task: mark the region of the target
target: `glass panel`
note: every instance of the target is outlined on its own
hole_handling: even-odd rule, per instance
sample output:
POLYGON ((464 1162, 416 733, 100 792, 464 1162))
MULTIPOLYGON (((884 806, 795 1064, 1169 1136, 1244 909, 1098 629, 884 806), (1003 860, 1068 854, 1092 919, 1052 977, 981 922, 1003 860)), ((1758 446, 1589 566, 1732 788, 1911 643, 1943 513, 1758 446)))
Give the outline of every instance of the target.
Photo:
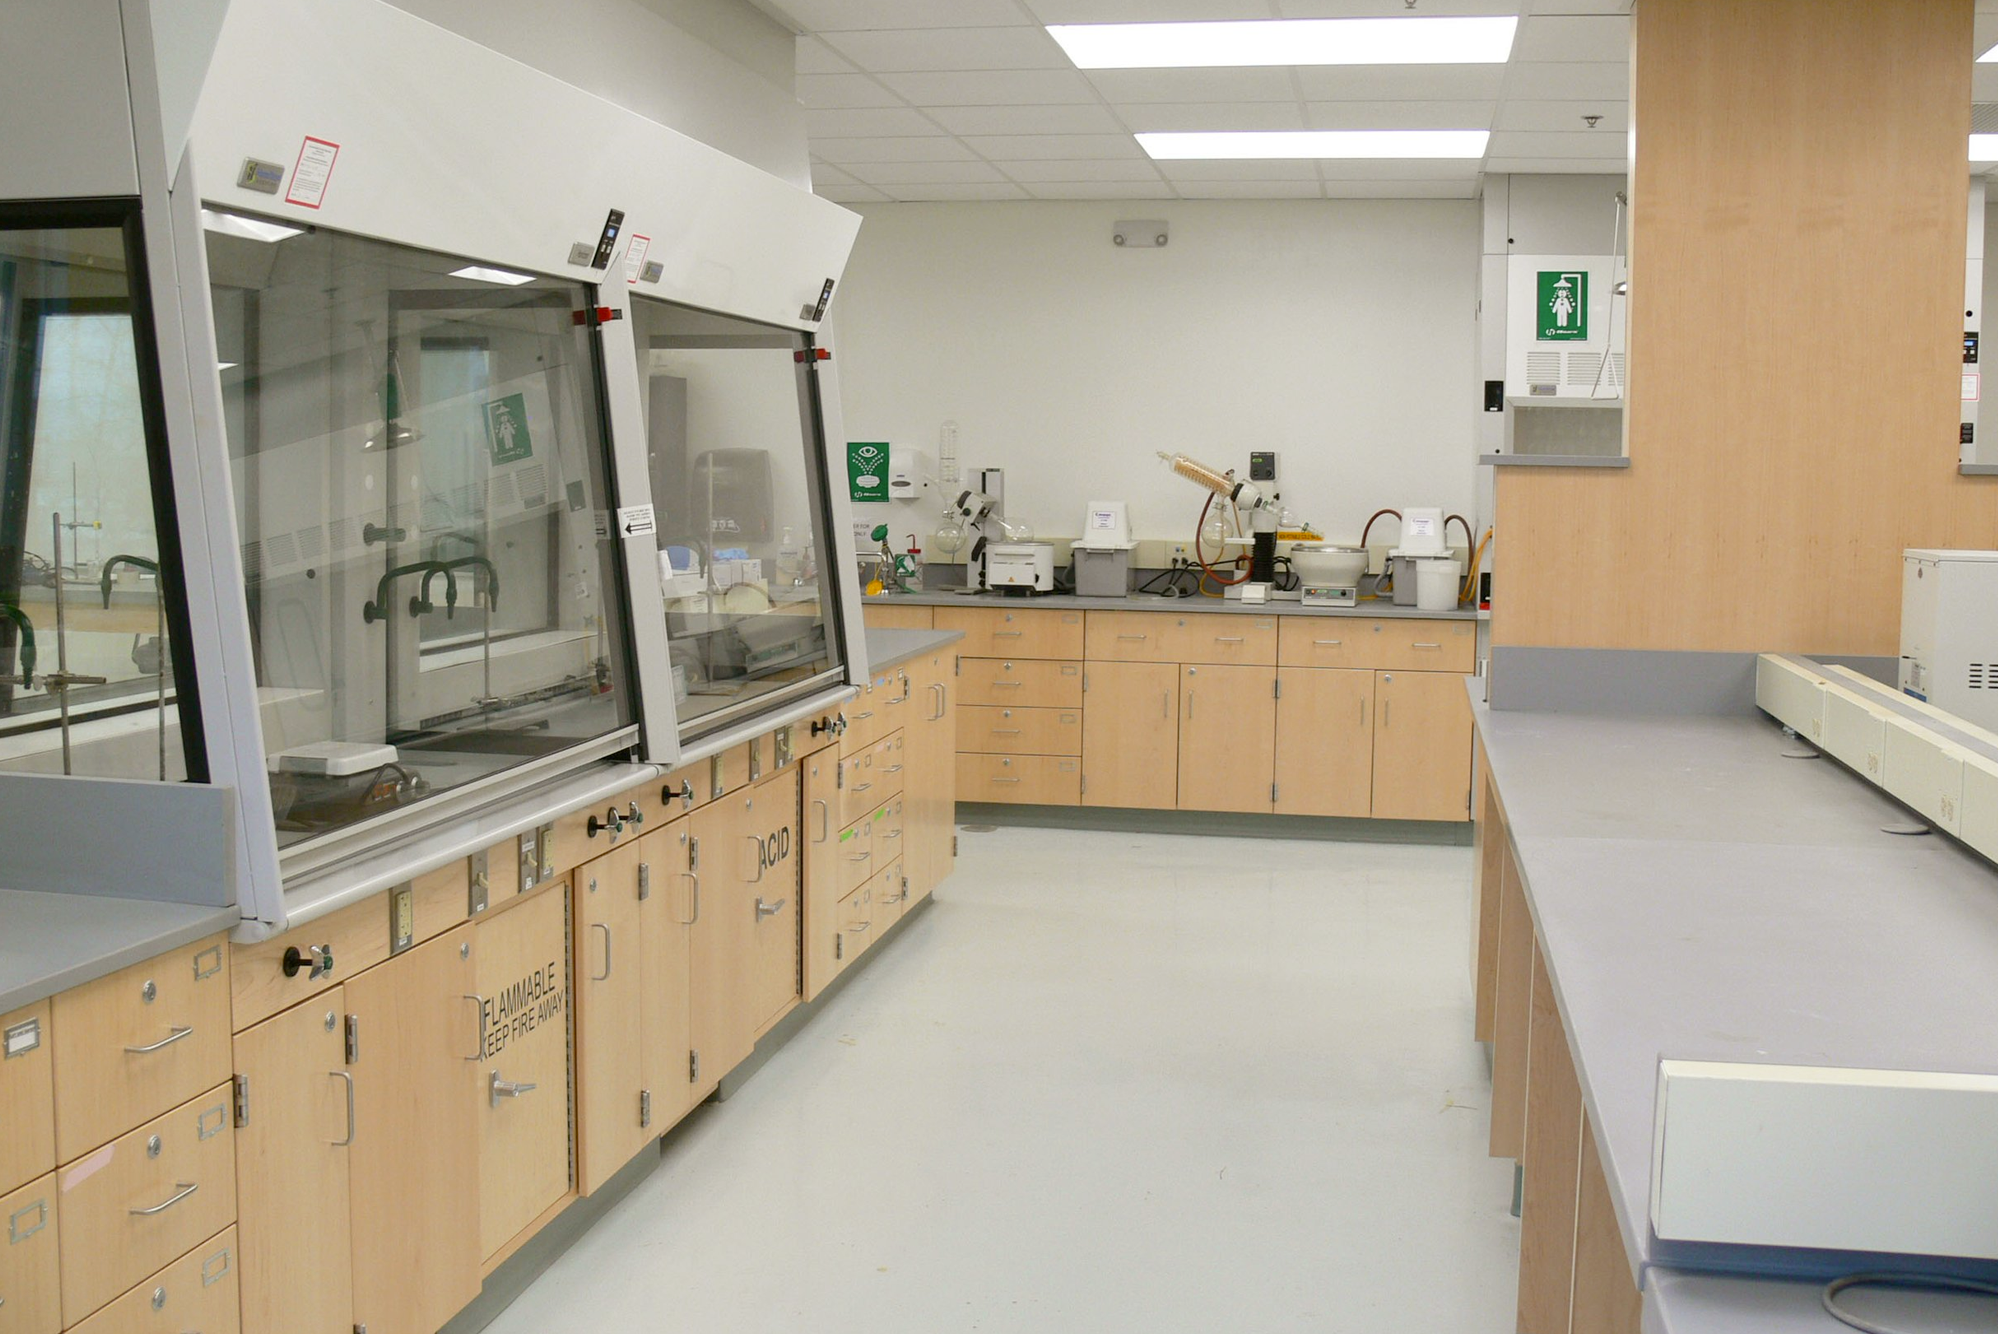
POLYGON ((211 212, 205 222, 261 708, 281 847, 366 819, 612 734, 635 717, 612 551, 594 336, 575 319, 592 301, 585 285, 471 266, 465 260, 366 239, 211 212))
POLYGON ((160 554, 125 230, 118 225, 25 228, 0 223, 0 553, 0 769, 178 780, 187 775, 159 576, 160 554))
POLYGON ((633 308, 640 375, 645 388, 650 476, 656 512, 677 708, 683 739, 702 734, 785 695, 801 694, 836 674, 841 657, 819 578, 819 553, 826 550, 817 434, 803 417, 799 334, 642 297, 633 308))

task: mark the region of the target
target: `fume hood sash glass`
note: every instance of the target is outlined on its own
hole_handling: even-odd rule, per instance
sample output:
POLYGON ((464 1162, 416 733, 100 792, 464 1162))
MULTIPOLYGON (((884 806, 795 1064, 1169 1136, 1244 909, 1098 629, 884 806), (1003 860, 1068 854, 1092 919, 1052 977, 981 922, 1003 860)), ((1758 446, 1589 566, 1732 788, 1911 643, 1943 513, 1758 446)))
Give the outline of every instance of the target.
POLYGON ((175 781, 205 776, 181 580, 157 357, 137 200, 0 204, 0 770, 175 781))
POLYGON ((823 573, 830 548, 823 439, 805 388, 812 371, 809 340, 798 332, 639 296, 632 301, 633 329, 647 420, 647 452, 680 734, 684 744, 838 682, 843 667, 833 581, 823 573))
POLYGON ((477 261, 314 228, 212 212, 203 217, 263 732, 280 847, 288 852, 381 836, 425 816, 423 802, 526 782, 615 749, 634 734, 636 712, 621 572, 608 518, 613 510, 592 289, 546 276, 503 284, 480 279, 477 261))

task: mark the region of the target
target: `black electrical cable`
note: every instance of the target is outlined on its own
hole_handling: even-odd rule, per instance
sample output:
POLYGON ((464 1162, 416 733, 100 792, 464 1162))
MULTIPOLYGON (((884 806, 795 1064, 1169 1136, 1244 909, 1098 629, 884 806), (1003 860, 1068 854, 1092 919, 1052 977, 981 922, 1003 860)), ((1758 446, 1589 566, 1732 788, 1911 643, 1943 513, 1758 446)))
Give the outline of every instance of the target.
POLYGON ((1911 1334, 1871 1322, 1842 1308, 1836 1299, 1849 1288, 1864 1286, 1888 1286, 1906 1289, 1957 1292, 1998 1297, 1998 1284, 1951 1277, 1887 1272, 1865 1272, 1842 1277, 1827 1284, 1821 1298, 1823 1309, 1836 1320, 1865 1334, 1911 1334))

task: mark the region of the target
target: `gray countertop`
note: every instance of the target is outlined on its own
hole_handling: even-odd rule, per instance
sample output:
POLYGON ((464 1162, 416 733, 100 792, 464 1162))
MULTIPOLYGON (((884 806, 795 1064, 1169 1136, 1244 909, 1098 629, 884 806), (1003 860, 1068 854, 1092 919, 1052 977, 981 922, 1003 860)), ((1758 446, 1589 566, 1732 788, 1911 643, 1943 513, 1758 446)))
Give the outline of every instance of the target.
POLYGON ((1303 607, 1299 602, 1275 600, 1262 604, 1245 604, 1236 600, 1209 597, 1169 598, 1151 594, 1128 594, 1122 598, 1088 597, 1056 593, 1027 597, 989 593, 968 595, 935 589, 913 594, 885 594, 865 600, 866 605, 903 605, 968 607, 998 605, 1039 609, 1128 610, 1165 610, 1266 615, 1270 614, 1394 619, 1477 620, 1480 614, 1473 608, 1431 612, 1381 601, 1369 601, 1350 608, 1303 607))
POLYGON ((234 906, 214 907, 55 892, 0 890, 0 1015, 204 937, 231 929, 240 921, 240 911, 234 906))
MULTIPOLYGON (((1909 819, 1899 806, 1828 759, 1784 759, 1794 747, 1766 717, 1604 717, 1491 710, 1477 703, 1475 713, 1518 858, 1634 1273, 1651 1267, 1744 1268, 1741 1255, 1656 1242, 1648 1223, 1656 1063, 1664 1058, 1998 1073, 1998 872, 1944 836, 1898 837, 1880 829, 1909 819)), ((1755 1256, 1755 1266, 1807 1275, 1845 1272, 1851 1257, 1782 1252, 1755 1256)))
POLYGON ((865 632, 870 673, 898 666, 914 658, 963 639, 963 632, 950 630, 896 629, 867 628, 865 632))

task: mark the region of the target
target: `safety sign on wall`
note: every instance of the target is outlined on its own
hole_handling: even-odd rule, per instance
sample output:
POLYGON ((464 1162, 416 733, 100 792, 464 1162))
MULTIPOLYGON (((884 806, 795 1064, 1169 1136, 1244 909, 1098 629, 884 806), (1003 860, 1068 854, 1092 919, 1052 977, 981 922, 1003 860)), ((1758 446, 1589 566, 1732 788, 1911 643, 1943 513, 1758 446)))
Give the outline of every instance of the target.
POLYGON ((1584 271, 1538 271, 1537 341, 1586 341, 1588 337, 1588 274, 1584 271))
POLYGON ((847 447, 850 497, 853 501, 886 501, 888 497, 889 444, 885 442, 849 442, 847 447))
POLYGON ((492 463, 497 466, 531 458, 532 449, 523 394, 516 393, 490 401, 484 405, 485 426, 492 463))

